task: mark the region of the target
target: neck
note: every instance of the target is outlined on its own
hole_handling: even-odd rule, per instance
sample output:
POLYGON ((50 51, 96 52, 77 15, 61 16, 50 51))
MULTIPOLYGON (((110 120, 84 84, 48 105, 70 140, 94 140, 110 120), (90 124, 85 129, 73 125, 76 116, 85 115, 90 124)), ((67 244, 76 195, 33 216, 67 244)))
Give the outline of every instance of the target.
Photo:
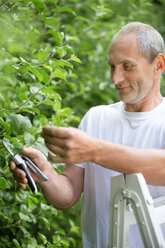
POLYGON ((151 110, 158 106, 161 102, 162 102, 163 98, 161 94, 160 94, 156 97, 153 96, 148 99, 145 99, 139 102, 134 104, 124 103, 124 109, 129 112, 146 112, 151 110))

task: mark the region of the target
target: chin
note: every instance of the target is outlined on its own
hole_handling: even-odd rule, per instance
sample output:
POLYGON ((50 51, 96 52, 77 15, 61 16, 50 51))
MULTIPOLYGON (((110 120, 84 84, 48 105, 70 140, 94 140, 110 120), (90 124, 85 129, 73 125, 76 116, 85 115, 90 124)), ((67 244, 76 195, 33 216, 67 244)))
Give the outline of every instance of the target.
POLYGON ((118 93, 120 100, 126 103, 131 104, 136 104, 139 99, 138 92, 131 90, 130 90, 126 92, 118 92, 118 93))
POLYGON ((130 104, 134 104, 135 100, 136 99, 131 98, 133 97, 127 96, 123 96, 119 95, 120 100, 126 103, 130 104))

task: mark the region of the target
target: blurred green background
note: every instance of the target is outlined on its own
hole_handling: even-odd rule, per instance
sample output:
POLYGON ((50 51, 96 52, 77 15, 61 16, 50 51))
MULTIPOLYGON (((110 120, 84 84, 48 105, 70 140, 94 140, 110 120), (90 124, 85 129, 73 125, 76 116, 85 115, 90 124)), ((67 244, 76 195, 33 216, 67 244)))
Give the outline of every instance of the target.
MULTIPOLYGON (((71 209, 63 211, 56 209, 46 202, 41 191, 35 197, 28 189, 24 191, 18 189, 8 167, 9 156, 2 146, 2 137, 6 137, 11 141, 14 152, 20 152, 23 146, 32 146, 40 150, 47 156, 47 150, 40 135, 43 125, 70 126, 77 127, 82 117, 90 107, 105 104, 109 104, 117 101, 118 97, 110 79, 109 66, 107 65, 109 45, 114 34, 124 25, 132 21, 141 21, 153 25, 165 38, 165 19, 164 15, 165 5, 165 0, 106 0, 33 0, 1 0, 0 7, 0 224, 0 247, 4 248, 9 247, 27 248, 44 247, 71 247, 82 248, 80 222, 81 200, 71 209)), ((165 97, 165 80, 164 75, 161 80, 161 91, 165 97)), ((52 164, 59 174, 65 165, 61 164, 52 164)))

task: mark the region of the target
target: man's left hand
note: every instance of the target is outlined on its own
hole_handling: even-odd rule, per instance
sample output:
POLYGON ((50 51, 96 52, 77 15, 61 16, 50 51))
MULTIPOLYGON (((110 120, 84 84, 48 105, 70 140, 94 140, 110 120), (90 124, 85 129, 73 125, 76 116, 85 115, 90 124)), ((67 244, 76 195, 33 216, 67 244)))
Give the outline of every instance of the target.
POLYGON ((42 131, 41 134, 43 136, 46 145, 51 152, 49 152, 49 156, 53 163, 61 163, 72 164, 79 163, 87 161, 92 161, 93 159, 94 151, 96 140, 97 139, 93 138, 86 133, 75 128, 67 127, 63 127, 45 126, 42 131))

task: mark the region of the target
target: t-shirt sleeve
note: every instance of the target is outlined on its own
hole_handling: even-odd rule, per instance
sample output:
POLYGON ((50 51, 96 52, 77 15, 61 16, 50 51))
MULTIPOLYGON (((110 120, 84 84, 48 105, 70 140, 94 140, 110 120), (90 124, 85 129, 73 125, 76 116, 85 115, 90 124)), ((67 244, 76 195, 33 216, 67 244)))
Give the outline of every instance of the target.
MULTIPOLYGON (((83 118, 80 123, 78 129, 79 129, 86 132, 87 128, 88 119, 89 111, 88 111, 83 118)), ((86 162, 82 162, 84 163, 75 164, 73 165, 78 166, 84 168, 85 168, 85 166, 86 162)))

